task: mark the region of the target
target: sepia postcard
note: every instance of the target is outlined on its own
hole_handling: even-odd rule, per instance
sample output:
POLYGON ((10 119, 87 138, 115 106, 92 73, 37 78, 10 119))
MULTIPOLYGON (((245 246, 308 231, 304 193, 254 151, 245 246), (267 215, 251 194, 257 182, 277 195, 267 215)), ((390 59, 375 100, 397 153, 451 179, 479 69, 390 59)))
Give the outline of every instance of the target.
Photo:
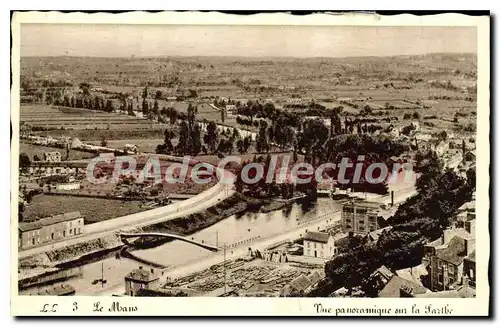
POLYGON ((490 17, 446 13, 426 16, 361 13, 296 15, 285 13, 239 15, 216 12, 106 13, 17 12, 12 16, 11 169, 11 314, 18 316, 393 316, 489 316, 490 306, 489 266, 490 262, 489 210, 490 120, 490 17))

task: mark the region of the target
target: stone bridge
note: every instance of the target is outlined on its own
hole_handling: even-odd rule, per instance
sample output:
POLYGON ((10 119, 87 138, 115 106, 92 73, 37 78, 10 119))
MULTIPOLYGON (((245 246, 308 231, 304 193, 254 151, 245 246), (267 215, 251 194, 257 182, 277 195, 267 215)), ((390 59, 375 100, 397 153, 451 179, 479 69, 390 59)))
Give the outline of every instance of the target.
POLYGON ((214 252, 218 251, 220 249, 215 246, 210 245, 190 239, 189 238, 173 234, 155 232, 141 233, 133 233, 117 232, 121 239, 133 238, 146 237, 161 237, 173 239, 183 241, 200 247, 214 252))

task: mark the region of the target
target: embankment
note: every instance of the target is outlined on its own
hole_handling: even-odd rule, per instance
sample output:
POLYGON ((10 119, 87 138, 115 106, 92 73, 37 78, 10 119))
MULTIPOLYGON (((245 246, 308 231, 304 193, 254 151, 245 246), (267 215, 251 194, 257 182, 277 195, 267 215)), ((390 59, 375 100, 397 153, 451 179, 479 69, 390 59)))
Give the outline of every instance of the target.
MULTIPOLYGON (((36 266, 38 270, 42 261, 45 269, 38 274, 45 272, 47 268, 67 269, 80 266, 100 260, 119 253, 126 245, 115 234, 104 237, 84 242, 20 259, 20 282, 28 276, 32 277, 36 266)), ((172 233, 182 235, 188 235, 212 225, 234 214, 245 211, 250 204, 245 197, 238 193, 222 201, 216 205, 199 213, 192 214, 164 222, 140 228, 134 230, 148 232, 152 231, 172 233)), ((163 239, 151 239, 147 245, 136 239, 137 248, 158 245, 167 241, 163 239)), ((135 246, 128 249, 133 250, 135 246)))

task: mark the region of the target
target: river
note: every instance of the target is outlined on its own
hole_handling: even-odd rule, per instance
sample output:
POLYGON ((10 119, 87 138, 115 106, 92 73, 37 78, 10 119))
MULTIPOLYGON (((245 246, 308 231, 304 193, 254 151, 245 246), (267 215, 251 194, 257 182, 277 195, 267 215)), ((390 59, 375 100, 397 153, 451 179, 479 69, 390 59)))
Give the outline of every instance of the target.
MULTIPOLYGON (((209 227, 199 231, 189 236, 198 241, 213 245, 231 245, 249 239, 244 245, 250 247, 253 241, 270 237, 295 228, 301 224, 314 220, 318 216, 337 210, 340 206, 329 198, 318 198, 317 202, 307 206, 295 203, 290 208, 266 213, 260 213, 246 212, 242 214, 233 215, 209 227)), ((114 257, 109 258, 83 266, 83 275, 65 281, 73 286, 76 290, 77 295, 91 295, 124 284, 124 277, 132 270, 141 266, 139 262, 126 258, 118 258, 114 257), (107 281, 104 285, 100 283, 93 285, 91 281, 101 278, 101 272, 107 281)), ((135 256, 170 267, 183 265, 213 255, 217 254, 194 245, 181 241, 171 241, 155 248, 142 250, 136 250, 132 252, 135 256)), ((37 291, 39 289, 33 288, 29 292, 37 291)), ((231 248, 228 248, 228 255, 230 255, 231 248)))

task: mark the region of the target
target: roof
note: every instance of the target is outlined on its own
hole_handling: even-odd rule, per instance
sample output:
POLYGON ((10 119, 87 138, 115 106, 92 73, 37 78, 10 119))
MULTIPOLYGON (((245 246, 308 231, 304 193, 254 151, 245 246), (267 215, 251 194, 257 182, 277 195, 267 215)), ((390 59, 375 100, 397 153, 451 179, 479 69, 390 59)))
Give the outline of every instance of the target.
POLYGON ((317 242, 326 243, 327 243, 330 237, 330 234, 323 232, 307 232, 304 238, 304 240, 317 242))
POLYGON ((148 270, 145 270, 141 268, 137 268, 139 269, 135 269, 126 276, 126 279, 131 279, 136 281, 149 282, 153 281, 158 279, 160 277, 148 270))
POLYGON ((383 219, 387 221, 390 218, 396 213, 398 207, 397 206, 393 206, 387 209, 383 209, 381 208, 378 212, 378 216, 382 217, 383 219))
POLYGON ((71 212, 52 216, 52 217, 43 218, 37 221, 31 222, 20 222, 18 228, 22 232, 33 230, 40 229, 45 226, 47 226, 66 221, 69 221, 77 219, 82 218, 82 217, 79 211, 71 212))
POLYGON ((388 231, 392 229, 392 226, 388 226, 383 228, 373 231, 370 232, 366 235, 369 236, 375 241, 378 241, 378 239, 383 232, 388 231))
POLYGON ((405 279, 416 283, 422 286, 423 286, 421 280, 421 276, 425 276, 429 274, 428 273, 424 265, 420 264, 420 265, 403 269, 398 270, 396 271, 396 275, 405 279))
POLYGON ((380 203, 364 201, 365 200, 354 200, 352 201, 347 203, 342 206, 345 207, 353 206, 356 208, 363 208, 374 209, 378 209, 382 206, 381 205, 380 203))
POLYGON ((465 259, 467 259, 467 260, 472 262, 476 262, 475 256, 476 258, 476 253, 474 249, 465 259))
POLYGON ((388 279, 390 279, 392 278, 394 274, 384 265, 383 265, 380 267, 374 272, 369 276, 371 277, 375 275, 375 274, 379 273, 383 276, 388 279))
POLYGON ((414 282, 405 279, 395 275, 390 280, 383 289, 379 292, 379 297, 384 297, 388 298, 397 297, 401 297, 400 291, 402 288, 409 289, 413 295, 425 293, 429 290, 414 282))
POLYGON ((460 210, 474 211, 476 205, 475 200, 468 202, 463 204, 459 209, 460 210))
POLYGON ((310 280, 311 285, 313 285, 320 281, 322 277, 320 275, 318 272, 319 271, 315 271, 308 275, 309 282, 310 280))
POLYGON ((292 289, 299 291, 303 291, 307 289, 310 285, 312 285, 310 281, 306 276, 302 274, 293 280, 291 281, 290 285, 292 289))
POLYGON ((463 254, 466 249, 465 240, 455 235, 450 241, 447 247, 443 249, 436 252, 436 257, 451 263, 455 265, 460 265, 465 257, 463 254))

